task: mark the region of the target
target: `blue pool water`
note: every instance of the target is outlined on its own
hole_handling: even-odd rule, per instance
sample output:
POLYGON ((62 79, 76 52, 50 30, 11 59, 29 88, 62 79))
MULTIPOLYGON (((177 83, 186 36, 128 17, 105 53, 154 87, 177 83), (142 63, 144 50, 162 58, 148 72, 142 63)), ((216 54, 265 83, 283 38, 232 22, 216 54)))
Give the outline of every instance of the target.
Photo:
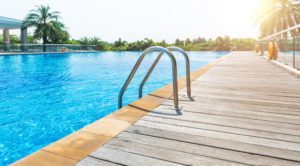
MULTIPOLYGON (((117 96, 128 75, 139 56, 142 52, 100 52, 96 53, 77 53, 55 54, 23 55, 0 56, 0 165, 7 165, 38 150, 43 147, 117 110, 117 96)), ((144 88, 144 94, 147 94, 171 82, 171 62, 165 54, 158 64, 144 88)), ((145 58, 145 59, 124 96, 124 105, 135 101, 138 97, 138 86, 147 71, 158 53, 154 52, 145 58)), ((229 52, 188 52, 191 60, 191 72, 215 60, 229 52)), ((175 53, 178 60, 178 78, 184 76, 185 72, 185 63, 182 55, 175 53)))
MULTIPOLYGON (((293 55, 293 51, 282 51, 280 52, 288 54, 293 55)), ((300 51, 295 51, 295 55, 300 56, 300 51)))

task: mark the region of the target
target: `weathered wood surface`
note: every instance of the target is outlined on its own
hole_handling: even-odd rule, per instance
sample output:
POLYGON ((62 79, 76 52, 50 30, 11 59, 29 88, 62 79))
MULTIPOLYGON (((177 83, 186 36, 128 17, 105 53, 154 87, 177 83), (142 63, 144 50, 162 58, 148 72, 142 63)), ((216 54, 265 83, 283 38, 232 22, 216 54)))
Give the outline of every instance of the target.
POLYGON ((77 165, 196 165, 300 165, 300 80, 264 59, 249 52, 232 52, 228 57, 202 76, 192 83, 192 93, 194 101, 184 97, 186 90, 180 90, 180 105, 182 109, 179 113, 171 109, 173 101, 168 99, 160 106, 138 121, 133 125, 83 160, 77 165))

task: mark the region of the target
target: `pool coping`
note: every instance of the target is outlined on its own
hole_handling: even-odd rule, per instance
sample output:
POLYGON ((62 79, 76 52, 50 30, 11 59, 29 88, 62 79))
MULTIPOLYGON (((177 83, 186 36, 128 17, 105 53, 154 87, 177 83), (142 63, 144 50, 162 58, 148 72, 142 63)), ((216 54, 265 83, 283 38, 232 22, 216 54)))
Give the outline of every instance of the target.
MULTIPOLYGON (((63 166, 76 164, 103 145, 131 126, 137 121, 149 112, 153 110, 173 95, 172 87, 172 83, 171 83, 155 91, 108 115, 82 128, 39 150, 19 160, 12 164, 14 166, 37 166, 41 165, 45 166, 50 165, 63 166)), ((229 53, 209 64, 202 67, 191 73, 190 77, 192 82, 205 73, 224 59, 231 53, 229 53)), ((180 90, 186 87, 186 80, 184 76, 178 80, 178 88, 180 90)))
POLYGON ((22 55, 30 55, 45 54, 60 54, 75 53, 89 53, 102 52, 100 51, 70 51, 66 52, 0 52, 0 56, 7 56, 22 55))

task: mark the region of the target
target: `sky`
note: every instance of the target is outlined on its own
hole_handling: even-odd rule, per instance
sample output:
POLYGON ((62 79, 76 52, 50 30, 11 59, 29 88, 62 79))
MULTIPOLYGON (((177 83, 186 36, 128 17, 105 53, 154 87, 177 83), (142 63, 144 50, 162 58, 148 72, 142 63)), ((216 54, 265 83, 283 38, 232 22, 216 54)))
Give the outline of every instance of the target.
MULTIPOLYGON (((49 5, 53 11, 61 11, 61 20, 66 26, 72 38, 79 39, 85 36, 90 37, 96 36, 105 41, 112 42, 120 38, 131 42, 148 38, 158 41, 166 40, 168 42, 174 42, 176 38, 182 39, 202 37, 215 39, 217 36, 244 37, 258 38, 258 26, 255 26, 251 17, 258 5, 259 0, 0 0, 0 16, 8 17, 18 19, 24 19, 30 10, 35 8, 36 5, 49 5)), ((10 33, 20 35, 19 30, 14 30, 10 33)))

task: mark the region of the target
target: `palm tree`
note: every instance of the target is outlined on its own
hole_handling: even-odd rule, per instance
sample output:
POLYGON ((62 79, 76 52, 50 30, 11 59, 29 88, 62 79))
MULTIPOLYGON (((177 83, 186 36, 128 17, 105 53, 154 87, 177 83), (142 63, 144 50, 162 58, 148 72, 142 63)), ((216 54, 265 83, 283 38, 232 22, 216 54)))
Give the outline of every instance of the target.
POLYGON ((46 45, 48 42, 48 38, 50 35, 51 30, 53 30, 53 24, 58 21, 59 15, 60 13, 57 11, 50 12, 50 7, 41 5, 42 6, 36 6, 37 9, 31 10, 30 9, 30 13, 26 16, 24 23, 25 23, 29 26, 35 26, 36 28, 34 32, 34 37, 39 39, 42 38, 44 46, 43 47, 43 51, 46 51, 46 45))
MULTIPOLYGON (((261 0, 260 6, 259 7, 255 14, 255 24, 259 24, 260 25, 261 37, 273 34, 274 33, 278 32, 293 26, 297 24, 297 21, 299 21, 299 7, 297 4, 296 0, 261 0)), ((287 37, 287 33, 283 33, 283 37, 287 37)), ((295 31, 291 32, 295 34, 295 31)))
POLYGON ((90 44, 95 45, 99 44, 101 42, 100 38, 96 37, 94 37, 90 39, 90 44))
POLYGON ((86 37, 82 37, 84 38, 80 39, 79 43, 82 45, 90 45, 90 39, 86 37))
MULTIPOLYGON (((295 18, 295 21, 298 26, 300 23, 300 5, 299 1, 294 0, 294 4, 292 10, 293 17, 295 18)), ((298 32, 300 32, 300 28, 299 27, 298 32)))
POLYGON ((118 40, 114 42, 115 47, 121 47, 126 45, 127 43, 128 42, 124 41, 120 38, 118 40))
POLYGON ((101 41, 101 39, 97 37, 94 37, 90 39, 89 42, 91 44, 96 46, 96 50, 101 50, 101 51, 105 49, 105 46, 108 44, 103 41, 101 41))
POLYGON ((51 41, 51 42, 56 44, 58 43, 62 43, 63 41, 67 41, 70 37, 70 35, 66 29, 65 31, 65 25, 62 23, 58 21, 54 21, 50 23, 51 28, 50 26, 49 38, 51 41))

